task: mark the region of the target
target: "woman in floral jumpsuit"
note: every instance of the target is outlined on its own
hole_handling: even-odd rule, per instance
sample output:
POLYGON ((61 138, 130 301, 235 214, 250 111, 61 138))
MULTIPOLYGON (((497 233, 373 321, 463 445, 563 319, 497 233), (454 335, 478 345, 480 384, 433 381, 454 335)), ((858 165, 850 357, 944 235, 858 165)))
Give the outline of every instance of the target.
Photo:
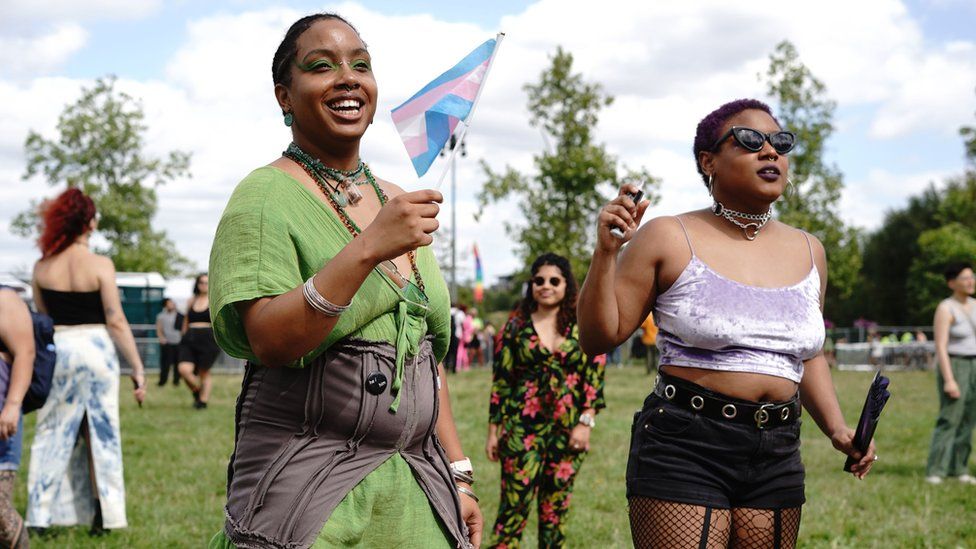
POLYGON ((605 355, 589 359, 580 348, 575 318, 577 287, 567 259, 547 252, 532 264, 532 279, 521 304, 498 334, 495 348, 488 438, 485 451, 491 461, 501 460, 501 497, 494 532, 496 549, 517 547, 527 520, 533 496, 538 496, 539 530, 539 547, 561 547, 565 545, 565 522, 575 477, 589 448, 589 438, 597 411, 605 407, 603 393, 605 355))

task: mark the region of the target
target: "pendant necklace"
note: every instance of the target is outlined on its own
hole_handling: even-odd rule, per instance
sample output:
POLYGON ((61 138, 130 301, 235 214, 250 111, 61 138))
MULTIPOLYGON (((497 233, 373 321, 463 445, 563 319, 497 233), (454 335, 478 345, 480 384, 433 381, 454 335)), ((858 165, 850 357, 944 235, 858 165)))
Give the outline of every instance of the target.
POLYGON ((318 179, 323 179, 328 189, 322 188, 323 192, 333 198, 340 206, 344 207, 349 204, 355 205, 364 197, 355 185, 369 181, 372 175, 366 176, 369 170, 365 163, 360 159, 356 168, 348 171, 340 170, 327 166, 318 159, 313 157, 300 148, 296 143, 292 142, 282 154, 300 164, 305 168, 309 168, 317 174, 313 179, 322 186, 318 179), (329 180, 335 181, 336 185, 330 184, 329 180))
MULTIPOLYGON (((293 142, 282 155, 296 162, 316 183, 340 218, 348 232, 355 238, 362 231, 345 210, 346 200, 345 193, 329 183, 320 166, 326 170, 339 171, 329 168, 303 151, 293 142)), ((359 166, 351 172, 340 172, 345 173, 357 172, 364 176, 366 183, 372 187, 382 207, 388 200, 387 196, 377 183, 368 166, 360 160, 359 166)), ((416 253, 410 250, 407 254, 412 273, 421 292, 425 292, 425 285, 416 262, 416 253)), ((404 282, 410 281, 397 270, 394 261, 388 260, 383 264, 404 282)), ((360 196, 353 203, 354 204, 363 198, 354 185, 349 185, 360 196)))

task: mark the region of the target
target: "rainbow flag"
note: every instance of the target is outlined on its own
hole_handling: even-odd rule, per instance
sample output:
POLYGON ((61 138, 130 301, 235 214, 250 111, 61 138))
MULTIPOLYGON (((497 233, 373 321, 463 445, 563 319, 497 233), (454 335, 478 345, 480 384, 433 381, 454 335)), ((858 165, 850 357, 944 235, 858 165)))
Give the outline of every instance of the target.
POLYGON ((455 66, 431 82, 404 103, 392 110, 392 118, 419 177, 425 174, 460 122, 464 122, 471 113, 496 48, 497 39, 489 39, 469 54, 455 66))
POLYGON ((481 258, 478 249, 477 244, 473 244, 473 251, 475 262, 475 285, 473 293, 474 301, 477 303, 481 303, 484 297, 483 282, 484 279, 481 258))

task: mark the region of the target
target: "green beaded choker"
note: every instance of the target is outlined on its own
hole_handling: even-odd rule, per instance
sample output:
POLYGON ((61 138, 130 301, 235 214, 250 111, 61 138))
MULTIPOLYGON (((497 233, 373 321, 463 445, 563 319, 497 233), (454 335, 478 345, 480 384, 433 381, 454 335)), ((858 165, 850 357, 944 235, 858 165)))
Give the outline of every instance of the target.
POLYGON ((318 159, 313 157, 300 148, 296 143, 292 142, 282 154, 298 163, 310 174, 326 195, 331 197, 339 206, 344 207, 349 204, 356 205, 363 197, 361 193, 355 186, 368 183, 378 190, 374 179, 367 165, 360 159, 358 165, 355 169, 346 171, 337 169, 327 166, 318 159), (330 184, 330 180, 335 181, 336 185, 330 184))

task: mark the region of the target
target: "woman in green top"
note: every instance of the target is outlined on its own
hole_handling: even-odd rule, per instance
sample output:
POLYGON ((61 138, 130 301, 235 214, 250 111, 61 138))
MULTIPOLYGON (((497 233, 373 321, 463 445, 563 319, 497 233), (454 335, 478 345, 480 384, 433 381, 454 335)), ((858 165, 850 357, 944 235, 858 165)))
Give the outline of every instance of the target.
POLYGON ((391 183, 375 179, 359 156, 360 140, 375 114, 377 91, 366 46, 353 26, 333 13, 300 18, 287 32, 273 59, 275 94, 294 141, 280 158, 248 175, 233 193, 218 226, 210 261, 211 311, 216 339, 225 352, 248 360, 237 408, 235 448, 229 468, 225 528, 211 540, 211 547, 464 547, 479 546, 483 520, 473 492, 470 462, 464 458, 452 416, 441 361, 446 353, 449 335, 449 301, 446 287, 430 249, 442 195, 433 189, 407 193, 391 183))

